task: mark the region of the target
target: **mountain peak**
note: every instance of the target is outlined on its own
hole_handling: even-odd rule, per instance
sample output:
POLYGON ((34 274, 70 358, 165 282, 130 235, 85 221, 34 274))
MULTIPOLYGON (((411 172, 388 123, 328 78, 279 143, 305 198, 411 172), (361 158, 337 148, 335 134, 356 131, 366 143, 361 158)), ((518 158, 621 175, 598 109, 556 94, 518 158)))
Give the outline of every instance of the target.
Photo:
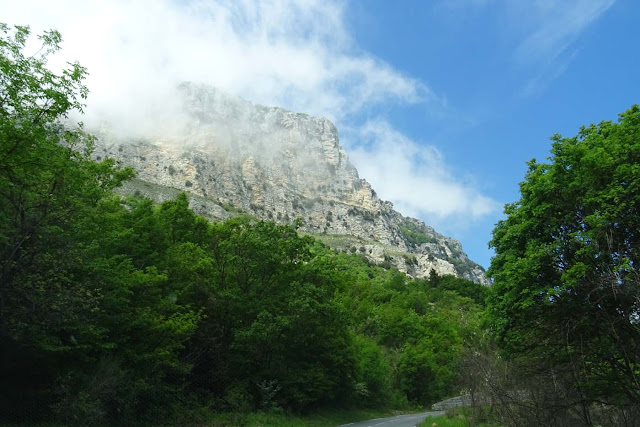
POLYGON ((105 131, 98 133, 99 140, 94 156, 99 157, 113 157, 137 170, 138 177, 124 186, 123 191, 141 193, 159 202, 169 199, 182 190, 190 193, 192 207, 198 213, 211 219, 222 220, 241 213, 248 213, 261 219, 284 223, 300 219, 300 231, 312 234, 333 248, 344 251, 360 253, 372 261, 385 266, 393 266, 415 278, 427 277, 432 269, 439 274, 451 274, 485 284, 489 283, 482 268, 468 259, 459 242, 440 234, 419 220, 406 217, 394 210, 391 203, 380 199, 369 183, 360 177, 340 144, 336 127, 327 119, 296 113, 280 108, 257 105, 209 86, 184 83, 178 89, 183 112, 178 130, 172 138, 150 137, 134 140, 105 131))

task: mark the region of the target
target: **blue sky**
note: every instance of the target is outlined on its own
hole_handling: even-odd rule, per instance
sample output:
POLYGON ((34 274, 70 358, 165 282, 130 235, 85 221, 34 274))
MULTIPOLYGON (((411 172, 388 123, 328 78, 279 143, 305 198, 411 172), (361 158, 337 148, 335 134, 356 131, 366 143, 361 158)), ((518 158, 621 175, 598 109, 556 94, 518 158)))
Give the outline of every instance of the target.
MULTIPOLYGON (((368 1, 363 4, 351 4, 347 20, 361 48, 373 53, 399 70, 426 83, 442 104, 412 104, 391 108, 387 114, 388 120, 412 140, 437 147, 452 172, 459 177, 469 176, 476 189, 501 205, 519 199, 518 186, 526 171, 526 162, 532 158, 543 160, 548 156, 550 145, 548 138, 555 133, 573 137, 581 125, 617 118, 617 114, 640 101, 640 56, 634 54, 640 41, 637 27, 640 16, 640 1, 588 1, 504 2, 496 1, 402 2, 402 8, 383 1, 368 1)), ((440 230, 459 239, 471 258, 487 267, 492 253, 487 248, 493 226, 503 215, 501 209, 460 223, 459 218, 424 217, 440 230)))
POLYGON ((518 200, 518 187, 530 158, 544 159, 548 155, 552 133, 574 136, 582 124, 616 119, 618 114, 640 100, 638 36, 640 2, 629 0, 407 0, 396 2, 379 0, 353 1, 313 0, 138 0, 84 1, 0 0, 4 22, 31 25, 35 33, 51 27, 63 32, 63 55, 51 64, 58 67, 66 60, 79 60, 91 73, 87 82, 91 92, 84 122, 107 117, 133 129, 156 129, 150 116, 169 105, 175 83, 186 80, 211 84, 255 102, 328 117, 338 126, 342 143, 363 177, 369 180, 382 198, 392 201, 401 213, 420 218, 443 233, 459 239, 470 258, 488 268, 491 252, 487 246, 494 225, 502 216, 502 205, 518 200))

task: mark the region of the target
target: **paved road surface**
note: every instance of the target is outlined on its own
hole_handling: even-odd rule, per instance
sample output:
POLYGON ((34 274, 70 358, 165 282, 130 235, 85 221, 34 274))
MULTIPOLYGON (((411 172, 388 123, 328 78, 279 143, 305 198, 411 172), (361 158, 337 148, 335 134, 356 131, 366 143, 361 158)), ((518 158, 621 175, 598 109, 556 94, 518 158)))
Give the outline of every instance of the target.
POLYGON ((383 427, 414 427, 428 416, 436 416, 443 415, 444 411, 433 411, 422 413, 398 416, 386 418, 382 418, 346 424, 339 427, 372 427, 376 426, 383 427))

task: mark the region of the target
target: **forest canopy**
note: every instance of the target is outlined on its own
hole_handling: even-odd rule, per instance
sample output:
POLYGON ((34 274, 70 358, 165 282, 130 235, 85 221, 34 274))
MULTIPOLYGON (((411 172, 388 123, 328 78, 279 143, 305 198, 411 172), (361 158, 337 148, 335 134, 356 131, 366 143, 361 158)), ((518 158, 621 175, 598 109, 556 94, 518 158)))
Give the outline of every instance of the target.
POLYGON ((588 409, 594 404, 623 408, 640 408, 640 206, 640 108, 636 105, 620 115, 617 123, 607 121, 584 127, 573 137, 552 136, 551 156, 546 163, 529 162, 529 169, 520 187, 521 199, 505 207, 507 218, 496 225, 491 243, 497 252, 488 271, 494 282, 488 301, 490 324, 505 354, 529 366, 529 374, 541 378, 543 371, 559 383, 571 384, 559 402, 566 407, 580 406, 585 424, 591 423, 588 409))
POLYGON ((222 223, 211 223, 192 212, 186 193, 159 205, 141 197, 123 197, 112 191, 135 173, 109 159, 98 161, 91 158, 94 137, 66 119, 72 111, 81 111, 89 89, 82 83, 88 71, 76 62, 57 75, 47 68, 47 60, 59 50, 60 34, 53 30, 39 37, 42 47, 33 57, 23 54, 30 33, 27 27, 0 26, 0 319, 1 364, 0 421, 8 423, 50 421, 90 424, 149 422, 192 423, 208 411, 280 411, 303 412, 329 406, 404 407, 427 404, 456 392, 456 366, 462 355, 464 337, 474 333, 487 289, 464 279, 432 276, 432 280, 410 280, 405 274, 375 266, 361 256, 335 253, 310 237, 299 236, 293 225, 280 225, 242 216, 222 223))

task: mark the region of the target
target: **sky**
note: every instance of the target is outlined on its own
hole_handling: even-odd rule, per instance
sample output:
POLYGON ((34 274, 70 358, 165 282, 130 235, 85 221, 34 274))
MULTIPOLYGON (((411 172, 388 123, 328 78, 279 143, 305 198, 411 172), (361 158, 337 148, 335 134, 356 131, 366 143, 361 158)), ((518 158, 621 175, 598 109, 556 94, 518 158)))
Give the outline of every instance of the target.
POLYGON ((488 268, 493 251, 487 246, 495 223, 503 218, 503 205, 519 200, 518 183, 523 180, 529 159, 546 160, 552 134, 575 136, 582 125, 617 119, 617 115, 640 101, 640 31, 640 2, 633 0, 410 0, 395 2, 383 0, 342 1, 334 0, 190 0, 30 1, 0 0, 1 22, 30 26, 35 34, 54 28, 63 34, 62 52, 49 62, 53 69, 75 59, 90 70, 86 82, 91 92, 83 120, 88 123, 105 116, 135 130, 149 117, 168 106, 177 82, 188 81, 212 85, 257 103, 330 118, 339 130, 341 142, 362 177, 368 180, 381 198, 391 201, 402 214, 422 219, 438 231, 459 240, 471 259, 488 268))

